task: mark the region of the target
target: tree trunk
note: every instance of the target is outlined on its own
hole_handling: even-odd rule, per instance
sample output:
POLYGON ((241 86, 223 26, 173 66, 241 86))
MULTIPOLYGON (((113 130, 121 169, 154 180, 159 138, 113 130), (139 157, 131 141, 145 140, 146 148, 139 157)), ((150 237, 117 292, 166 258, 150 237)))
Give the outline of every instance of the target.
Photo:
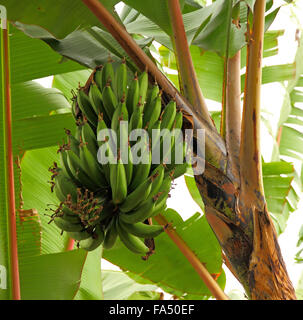
POLYGON ((241 209, 241 204, 243 201, 233 183, 222 171, 206 163, 206 171, 200 176, 195 176, 196 182, 205 205, 205 211, 206 217, 209 223, 217 237, 228 260, 228 264, 232 265, 232 271, 244 287, 249 298, 260 300, 283 300, 296 299, 295 292, 288 275, 277 240, 277 236, 274 227, 267 210, 266 204, 261 208, 256 203, 252 203, 250 208, 246 209, 241 209))

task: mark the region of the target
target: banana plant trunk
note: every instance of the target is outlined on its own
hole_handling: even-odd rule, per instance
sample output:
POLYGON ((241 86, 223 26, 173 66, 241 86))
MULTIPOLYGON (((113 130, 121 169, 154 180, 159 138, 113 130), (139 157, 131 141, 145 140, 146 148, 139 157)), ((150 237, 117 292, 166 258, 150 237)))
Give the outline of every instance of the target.
POLYGON ((205 213, 208 221, 218 239, 225 254, 226 264, 244 287, 249 298, 255 300, 281 300, 296 299, 295 293, 284 263, 279 246, 275 229, 269 216, 266 205, 263 201, 259 201, 264 204, 252 202, 250 207, 242 207, 247 199, 243 199, 244 196, 240 197, 239 193, 233 182, 221 171, 214 167, 207 165, 203 175, 195 177, 197 185, 205 205, 205 213))

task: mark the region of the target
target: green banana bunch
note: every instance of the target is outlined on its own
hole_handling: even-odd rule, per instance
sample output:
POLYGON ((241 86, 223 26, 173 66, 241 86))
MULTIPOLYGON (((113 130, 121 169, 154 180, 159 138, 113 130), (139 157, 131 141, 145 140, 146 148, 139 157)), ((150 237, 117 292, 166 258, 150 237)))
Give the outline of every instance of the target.
MULTIPOLYGON (((148 248, 143 240, 155 237, 164 231, 164 226, 143 223, 165 210, 167 201, 173 180, 186 172, 188 164, 177 161, 175 151, 180 142, 172 133, 174 129, 182 129, 183 115, 177 110, 175 101, 171 101, 163 107, 161 92, 156 84, 149 86, 147 70, 140 74, 136 73, 129 82, 129 73, 125 59, 117 66, 110 60, 105 66, 96 68, 85 87, 78 89, 77 95, 73 98, 72 113, 76 122, 75 131, 66 130, 67 140, 59 149, 61 168, 55 164, 50 169, 52 176, 52 189, 61 203, 50 219, 70 237, 78 241, 78 246, 88 251, 93 250, 102 244, 105 249, 113 248, 118 238, 131 252, 139 254, 150 254, 153 248, 148 248), (133 129, 146 129, 148 140, 139 137, 136 143, 128 138, 133 129), (167 150, 163 150, 165 137, 159 132, 164 128, 172 143, 167 150), (154 155, 160 145, 159 163, 153 163, 154 155), (138 163, 134 162, 135 156, 146 160, 138 163), (132 148, 138 143, 142 144, 141 149, 132 148), (165 158, 171 158, 171 163, 166 163, 165 158), (104 139, 99 136, 101 132, 105 133, 104 139), (129 126, 122 126, 121 120, 129 126), (106 162, 107 158, 115 161, 106 162)), ((182 157, 185 158, 186 145, 182 140, 183 150, 182 157)))

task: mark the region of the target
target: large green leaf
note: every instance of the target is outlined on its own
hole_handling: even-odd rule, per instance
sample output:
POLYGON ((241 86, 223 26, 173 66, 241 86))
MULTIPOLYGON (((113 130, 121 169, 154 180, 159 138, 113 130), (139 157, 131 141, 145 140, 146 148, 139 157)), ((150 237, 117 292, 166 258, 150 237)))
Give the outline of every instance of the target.
MULTIPOLYGON (((147 261, 143 261, 139 256, 131 253, 119 242, 110 250, 105 250, 103 257, 113 263, 125 270, 129 271, 133 274, 138 275, 142 281, 147 281, 160 287, 165 291, 180 297, 185 295, 192 296, 199 296, 200 299, 210 294, 209 290, 188 261, 183 255, 178 248, 165 233, 155 238, 156 252, 147 261)), ((176 231, 206 267, 211 274, 221 274, 218 281, 222 288, 225 284, 225 279, 221 267, 222 263, 221 256, 221 250, 217 240, 204 217, 197 213, 187 220, 183 221, 179 214, 173 210, 170 209, 165 212, 166 219, 174 226, 176 231)))
POLYGON ((26 152, 22 162, 21 171, 22 169, 22 182, 23 188, 22 192, 24 203, 24 209, 36 209, 39 214, 42 225, 42 238, 41 253, 46 254, 64 251, 67 239, 66 235, 60 236, 60 230, 53 224, 48 224, 52 210, 59 203, 56 195, 50 192, 50 184, 49 184, 51 173, 47 170, 52 164, 53 160, 59 162, 59 157, 57 154, 57 147, 39 149, 26 152))
POLYGON ((75 93, 75 89, 80 85, 80 86, 84 86, 92 71, 91 69, 86 69, 84 70, 77 71, 56 75, 55 75, 53 80, 52 87, 56 88, 62 92, 66 98, 70 101, 73 96, 72 89, 75 93))
MULTIPOLYGON (((75 61, 89 68, 94 68, 101 64, 105 64, 110 56, 114 59, 114 66, 116 61, 126 57, 128 66, 135 71, 136 68, 133 62, 127 58, 127 54, 110 34, 96 27, 77 30, 71 33, 63 39, 58 40, 47 31, 40 27, 17 23, 17 27, 31 37, 45 41, 51 48, 63 56, 75 61)), ((148 45, 150 45, 151 39, 142 38, 136 41, 140 47, 144 48, 148 45)))
POLYGON ((101 276, 101 267, 102 245, 94 251, 87 253, 87 256, 82 274, 80 287, 74 300, 103 300, 103 294, 102 290, 103 286, 101 276))
MULTIPOLYGON (((162 28, 167 34, 172 35, 172 31, 170 19, 168 11, 167 1, 159 0, 147 0, 143 1, 131 0, 124 0, 123 2, 135 9, 142 14, 162 28)), ((182 8, 185 0, 179 0, 182 8)))
POLYGON ((28 36, 21 31, 14 27, 12 27, 10 31, 11 35, 10 40, 11 38, 11 67, 12 83, 18 83, 62 73, 83 69, 82 65, 66 59, 64 60, 61 55, 49 49, 46 43, 38 39, 34 39, 28 36))
POLYGON ((227 45, 229 49, 229 56, 232 56, 245 45, 245 33, 246 29, 244 23, 239 29, 234 25, 231 20, 232 8, 232 1, 217 0, 213 5, 212 14, 208 22, 195 38, 194 44, 202 48, 207 51, 212 51, 217 52, 220 56, 225 56, 227 51, 227 45))
MULTIPOLYGON (((42 26, 43 28, 47 30, 58 38, 63 38, 76 29, 94 25, 101 25, 98 20, 84 4, 81 0, 59 0, 55 3, 51 0, 36 1, 29 0, 25 0, 21 2, 17 0, 4 0, 0 3, 7 8, 8 19, 11 21, 18 21, 23 23, 42 26)), ((120 1, 116 0, 100 1, 114 14, 113 6, 120 1)))
POLYGON ((31 257, 20 263, 20 271, 21 293, 22 299, 27 300, 72 300, 78 289, 87 252, 81 249, 77 249, 72 251, 31 257))
POLYGON ((291 163, 280 161, 282 162, 277 162, 263 163, 262 170, 263 168, 263 178, 264 190, 268 209, 272 216, 275 223, 278 234, 282 233, 286 227, 286 223, 289 217, 289 214, 294 211, 297 207, 299 200, 299 196, 295 190, 293 182, 294 176, 294 168, 291 163))
MULTIPOLYGON (((132 297, 133 300, 135 294, 137 294, 136 299, 140 298, 140 295, 145 292, 147 298, 154 295, 148 295, 149 291, 154 291, 158 289, 158 287, 154 285, 146 285, 140 284, 136 282, 129 277, 124 273, 120 271, 103 270, 102 273, 103 292, 105 300, 126 300, 132 297)), ((159 293, 157 296, 159 297, 159 293)))

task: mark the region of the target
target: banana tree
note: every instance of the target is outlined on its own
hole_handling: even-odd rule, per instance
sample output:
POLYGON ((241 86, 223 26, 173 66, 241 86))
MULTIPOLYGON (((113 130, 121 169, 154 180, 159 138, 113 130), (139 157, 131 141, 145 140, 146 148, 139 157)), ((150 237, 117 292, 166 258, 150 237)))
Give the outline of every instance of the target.
MULTIPOLYGON (((40 296, 46 299, 100 299, 114 296, 105 285, 116 278, 123 282, 125 274, 100 274, 101 249, 88 254, 80 249, 74 249, 74 243, 65 235, 61 236, 57 228, 48 224, 47 209, 59 202, 49 191, 49 158, 58 161, 55 145, 61 142, 64 136, 64 128, 73 128, 70 103, 72 98, 71 89, 85 83, 93 69, 107 61, 109 54, 115 62, 125 59, 130 70, 140 72, 147 70, 151 84, 157 82, 162 91, 163 104, 173 98, 183 114, 183 129, 203 129, 205 133, 205 158, 197 160, 206 164, 203 174, 185 176, 187 187, 205 215, 197 214, 185 221, 174 210, 167 210, 154 218, 156 223, 169 226, 156 241, 156 253, 146 261, 141 261, 118 244, 112 250, 102 250, 103 257, 123 269, 128 276, 125 287, 135 282, 139 291, 150 292, 144 297, 156 299, 160 297, 154 293, 156 286, 180 299, 205 299, 211 296, 221 299, 228 299, 224 293, 225 275, 222 269, 222 261, 243 286, 249 299, 296 299, 295 291, 287 273, 277 238, 284 229, 289 213, 297 208, 300 180, 291 162, 282 161, 284 155, 302 161, 302 150, 297 146, 303 133, 288 124, 302 125, 302 110, 295 104, 301 101, 299 88, 302 84, 302 36, 299 40, 294 64, 262 67, 262 59, 277 54, 277 39, 283 31, 267 31, 279 11, 279 7, 273 10, 273 0, 232 1, 217 0, 210 4, 206 1, 176 0, 125 0, 123 10, 117 14, 115 7, 119 1, 111 0, 58 1, 55 6, 50 0, 37 5, 31 1, 4 1, 11 33, 10 56, 8 30, 3 28, 3 92, 1 125, 5 130, 1 151, 1 176, 5 177, 1 183, 5 192, 1 196, 1 266, 7 266, 9 290, 0 290, 1 298, 34 299, 40 296), (266 122, 260 108, 261 84, 274 81, 287 81, 285 97, 278 128, 273 134, 275 141, 275 152, 271 162, 264 163, 261 153, 261 121, 266 122), (55 74, 52 89, 44 89, 31 80, 55 74), (219 102, 222 106, 218 112, 210 112, 206 98, 219 102), (71 269, 68 280, 62 270, 67 268, 71 269), (172 273, 172 264, 180 267, 172 273), (50 273, 54 267, 58 272, 50 273), (51 274, 50 281, 44 280, 51 274)), ((199 135, 194 135, 197 145, 202 144, 199 135)), ((128 291, 123 297, 131 297, 133 292, 128 291)))

